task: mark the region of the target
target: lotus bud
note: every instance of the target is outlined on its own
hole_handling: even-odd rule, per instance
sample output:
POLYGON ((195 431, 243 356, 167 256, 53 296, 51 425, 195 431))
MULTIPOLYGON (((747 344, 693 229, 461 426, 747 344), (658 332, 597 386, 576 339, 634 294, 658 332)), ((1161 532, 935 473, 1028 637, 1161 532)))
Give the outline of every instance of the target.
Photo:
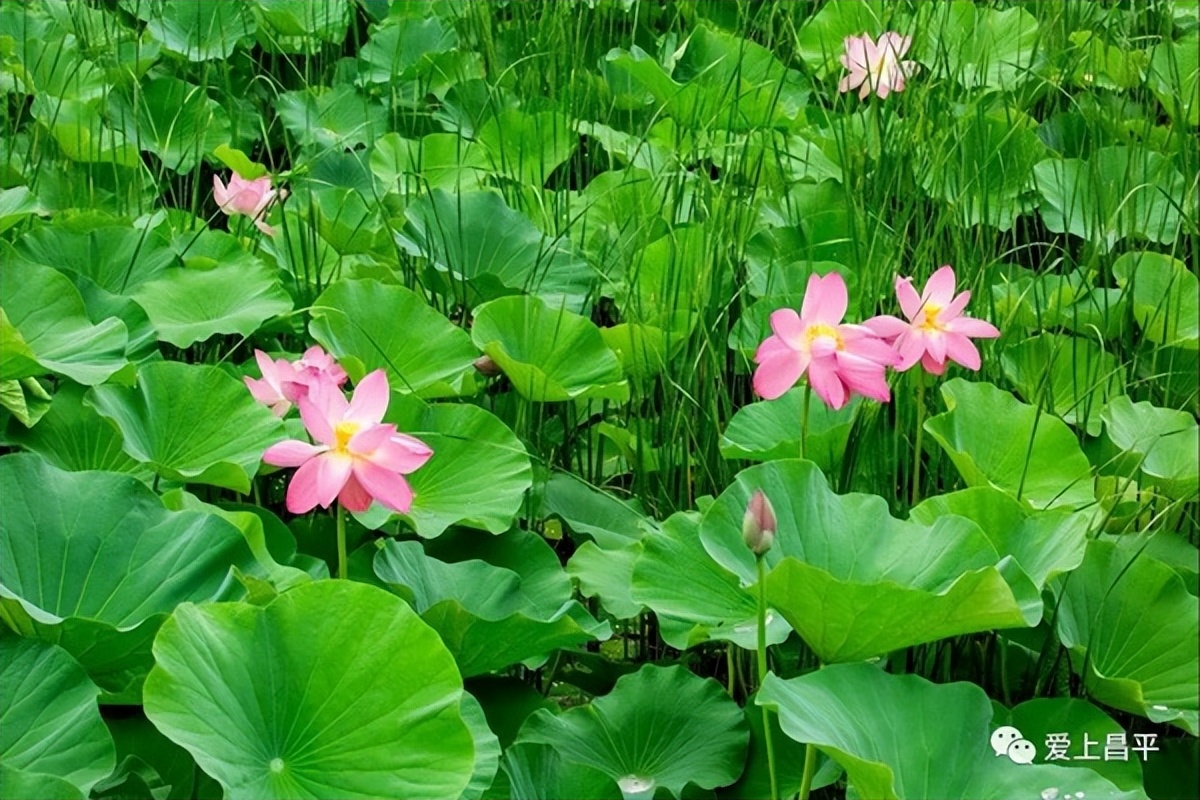
POLYGON ((756 490, 753 495, 747 507, 743 520, 743 538, 746 544, 755 555, 760 557, 770 549, 773 543, 777 528, 776 516, 770 502, 761 490, 756 490))
POLYGON ((489 355, 483 355, 472 363, 478 372, 487 377, 494 377, 501 374, 501 370, 498 364, 489 355))

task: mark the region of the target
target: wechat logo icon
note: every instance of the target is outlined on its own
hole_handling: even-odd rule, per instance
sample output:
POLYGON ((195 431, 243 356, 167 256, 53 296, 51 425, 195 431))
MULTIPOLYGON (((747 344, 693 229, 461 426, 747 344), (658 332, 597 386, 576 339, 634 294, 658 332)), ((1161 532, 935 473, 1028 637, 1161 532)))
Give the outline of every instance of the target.
POLYGON ((1018 764, 1028 764, 1034 761, 1036 754, 1036 749, 1032 742, 1024 738, 1020 731, 1016 728, 1011 726, 1001 726, 992 733, 990 743, 997 757, 1006 756, 1018 764))

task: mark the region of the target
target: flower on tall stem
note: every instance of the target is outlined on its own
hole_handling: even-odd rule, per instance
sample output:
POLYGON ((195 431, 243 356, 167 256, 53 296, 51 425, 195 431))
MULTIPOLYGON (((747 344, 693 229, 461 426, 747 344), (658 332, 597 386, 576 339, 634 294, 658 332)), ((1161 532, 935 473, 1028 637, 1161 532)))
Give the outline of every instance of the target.
POLYGON ((910 277, 896 279, 895 288, 900 307, 907 321, 888 315, 881 315, 866 321, 864 325, 892 344, 898 356, 895 369, 905 372, 919 362, 928 373, 942 376, 950 360, 972 370, 978 370, 981 364, 980 355, 970 338, 994 338, 1000 335, 999 330, 988 322, 962 315, 971 296, 970 290, 956 293, 956 278, 953 268, 947 265, 938 269, 927 282, 922 293, 918 295, 910 277))
POLYGON ((292 406, 316 384, 326 382, 338 388, 346 382, 347 374, 334 359, 319 346, 313 345, 297 360, 273 359, 261 350, 255 350, 255 356, 262 377, 257 379, 245 375, 243 379, 255 400, 267 406, 278 416, 284 417, 292 406))
POLYGON ((258 229, 269 236, 273 236, 276 230, 264 221, 265 213, 275 200, 282 200, 286 195, 286 191, 273 189, 270 176, 265 176, 252 180, 245 179, 235 172, 230 175, 228 185, 217 175, 213 175, 213 197, 219 208, 228 216, 243 215, 250 217, 258 229))
POLYGON ((295 440, 287 440, 274 445, 264 453, 263 462, 279 467, 299 467, 288 486, 286 508, 294 514, 306 513, 318 505, 327 509, 336 498, 345 509, 355 512, 367 511, 373 499, 393 511, 407 513, 411 507, 414 493, 404 477, 424 465, 432 455, 432 450, 417 438, 397 432, 394 425, 381 423, 389 402, 389 388, 385 372, 378 370, 366 376, 358 385, 349 402, 336 386, 326 382, 317 383, 298 401, 301 417, 308 432, 318 444, 295 440))
POLYGON ((772 547, 777 529, 777 523, 774 510, 769 500, 760 488, 752 495, 743 518, 743 538, 747 546, 757 557, 761 557, 772 547))
POLYGON ((903 91, 907 78, 913 75, 919 66, 915 61, 901 60, 911 46, 911 37, 894 32, 886 32, 876 42, 866 33, 857 36, 847 37, 844 41, 844 52, 840 59, 842 64, 850 73, 840 80, 838 90, 843 93, 860 87, 859 98, 864 100, 873 90, 881 100, 890 93, 903 91))
POLYGON ((842 323, 848 304, 848 292, 843 278, 837 272, 824 276, 810 275, 799 315, 791 308, 779 309, 771 315, 770 322, 773 334, 761 343, 753 357, 758 366, 753 377, 754 390, 762 397, 770 400, 782 395, 806 374, 813 390, 830 408, 839 409, 856 393, 883 402, 891 400, 884 370, 896 361, 895 351, 869 327, 842 323))

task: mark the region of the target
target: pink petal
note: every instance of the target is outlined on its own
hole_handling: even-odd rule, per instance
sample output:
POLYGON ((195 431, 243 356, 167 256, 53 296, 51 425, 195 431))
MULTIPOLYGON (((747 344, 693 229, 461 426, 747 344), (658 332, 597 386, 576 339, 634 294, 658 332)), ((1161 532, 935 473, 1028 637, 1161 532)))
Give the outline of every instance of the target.
POLYGON ((882 75, 878 85, 876 89, 876 93, 879 98, 883 99, 887 97, 891 89, 890 84, 887 79, 886 75, 882 75))
POLYGON ((860 86, 866 77, 866 72, 856 73, 852 72, 851 74, 844 77, 839 81, 838 90, 840 93, 844 93, 860 86))
POLYGON ((950 359, 971 370, 979 370, 981 363, 980 353, 967 337, 958 333, 948 332, 944 335, 946 356, 950 359))
POLYGON ((859 92, 859 96, 860 100, 864 100, 871 93, 872 89, 871 83, 869 80, 865 80, 862 84, 859 92))
POLYGON ((996 338, 1001 334, 996 327, 985 321, 973 318, 960 316, 950 322, 947 326, 948 331, 976 338, 996 338))
POLYGON ((363 424, 379 424, 385 413, 390 399, 388 381, 384 371, 379 369, 365 376, 357 385, 344 418, 363 424))
POLYGON ((896 278, 895 289, 902 312, 909 321, 913 321, 921 309, 922 301, 912 284, 912 278, 896 278))
POLYGON ((846 285, 840 274, 832 272, 825 276, 810 275, 803 301, 800 316, 805 323, 819 322, 834 325, 840 323, 845 314, 848 303, 848 295, 846 285))
POLYGON ((256 401, 265 405, 271 406, 277 404, 283 398, 277 389, 264 380, 251 378, 248 376, 243 376, 243 381, 256 401))
POLYGON ((909 329, 909 325, 896 317, 888 315, 880 315, 864 321, 862 325, 868 328, 877 336, 887 339, 893 339, 909 329))
POLYGON ((774 333, 785 343, 793 348, 798 348, 802 340, 805 327, 796 311, 790 308, 782 308, 773 312, 770 317, 770 326, 774 333))
POLYGON ((754 358, 755 363, 761 364, 774 357, 784 357, 796 352, 796 349, 790 347, 782 340, 778 336, 772 335, 763 340, 757 349, 754 358))
POLYGON ((368 455, 389 440, 396 432, 395 426, 391 424, 377 424, 362 426, 351 438, 348 443, 348 450, 357 455, 368 455))
POLYGON ((941 308, 948 306, 954 298, 956 283, 955 274, 952 267, 946 265, 935 271, 926 284, 921 300, 941 308))
POLYGON ((347 418, 349 404, 339 387, 330 380, 327 373, 318 372, 315 376, 309 376, 307 380, 308 389, 307 398, 325 418, 331 426, 347 418))
POLYGON ((274 466, 285 467, 298 467, 327 450, 327 448, 317 446, 298 440, 285 440, 269 447, 264 453, 262 459, 266 463, 274 466))
POLYGON ((383 468, 403 474, 410 474, 424 465, 433 456, 433 449, 415 437, 397 433, 370 455, 370 460, 383 468))
POLYGON ((298 514, 305 513, 318 505, 327 509, 345 485, 351 474, 352 460, 344 456, 326 453, 309 460, 298 469, 289 485, 286 500, 286 507, 291 513, 298 514))
POLYGON ((873 337, 863 337, 855 339, 846 340, 844 352, 873 362, 882 366, 894 366, 899 360, 899 356, 895 348, 886 341, 873 337))
POLYGON ((970 300, 971 294, 970 290, 964 290, 955 297, 938 315, 939 320, 943 323, 951 321, 959 317, 970 300))
POLYGON ((224 183, 218 175, 213 174, 213 196, 214 200, 221 209, 225 212, 225 206, 228 204, 230 197, 229 191, 224 183))
POLYGON ((277 230, 260 219, 256 219, 254 222, 255 226, 263 233, 269 237, 273 237, 277 230))
POLYGON ((914 75, 919 70, 920 66, 918 62, 910 60, 901 62, 901 68, 906 78, 914 75))
POLYGON ((754 391, 760 396, 769 400, 779 397, 794 385, 803 374, 807 365, 807 358, 802 352, 790 350, 772 355, 763 361, 755 372, 752 380, 754 391))
POLYGON ((378 501, 385 506, 401 513, 407 513, 411 507, 413 493, 407 481, 399 474, 391 471, 365 460, 356 460, 354 464, 354 475, 365 490, 378 501))
POLYGON ((836 410, 844 406, 848 398, 845 388, 836 370, 836 362, 832 359, 823 359, 818 361, 814 360, 809 366, 808 372, 809 382, 816 394, 830 407, 836 410))
POLYGON ((372 501, 372 497, 362 486, 353 473, 351 475, 338 496, 338 500, 347 510, 360 513, 368 510, 372 501))
POLYGON ((890 393, 883 366, 876 362, 841 351, 836 358, 839 376, 849 390, 869 398, 884 402, 890 402, 890 393))
POLYGON ((845 65, 852 69, 852 64, 856 64, 865 70, 867 63, 865 41, 870 39, 865 33, 859 36, 848 37, 844 39, 844 54, 843 59, 847 59, 852 63, 845 65))
POLYGON ((944 374, 946 367, 946 363, 935 360, 929 353, 925 353, 921 359, 922 367, 931 374, 937 376, 944 374))
POLYGON ((915 331, 911 331, 896 339, 895 345, 899 358, 894 367, 897 371, 906 371, 916 364, 926 352, 926 345, 923 333, 915 331))
POLYGON ((336 445, 336 436, 333 428, 339 420, 329 417, 313 400, 311 394, 298 400, 301 418, 309 434, 315 439, 323 444, 332 447, 336 445))
POLYGON ((927 353, 936 361, 941 362, 945 360, 946 354, 946 347, 945 334, 940 331, 929 331, 924 337, 927 353))

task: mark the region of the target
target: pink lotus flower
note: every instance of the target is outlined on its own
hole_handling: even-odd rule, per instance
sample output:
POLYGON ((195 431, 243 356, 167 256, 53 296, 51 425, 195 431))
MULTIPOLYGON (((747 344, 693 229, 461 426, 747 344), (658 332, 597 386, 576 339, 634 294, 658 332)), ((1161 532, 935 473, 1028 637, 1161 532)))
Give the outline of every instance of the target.
POLYGON ((773 399, 783 394, 807 372, 810 386, 826 404, 835 409, 842 408, 853 392, 884 402, 891 400, 884 369, 895 362, 895 352, 868 327, 841 323, 848 304, 846 284, 838 273, 823 276, 810 275, 799 316, 793 309, 779 309, 771 315, 771 326, 774 333, 759 346, 754 359, 759 366, 753 377, 754 390, 765 399, 773 399))
POLYGON ((867 34, 845 38, 844 43, 845 52, 841 57, 841 63, 850 73, 839 82, 838 90, 843 93, 861 86, 859 97, 864 100, 874 89, 879 98, 886 98, 889 93, 903 91, 907 77, 913 75, 918 68, 918 64, 912 60, 900 61, 911 47, 911 37, 894 32, 883 33, 877 43, 867 34))
POLYGON ((245 375, 243 379, 255 400, 268 406, 277 416, 284 417, 295 402, 319 382, 327 382, 338 388, 347 381, 347 374, 334 359, 319 346, 308 348, 299 360, 291 362, 285 359, 272 360, 268 355, 260 350, 254 351, 262 376, 259 380, 245 375))
POLYGON ((360 381, 350 401, 330 383, 320 383, 298 401, 301 417, 309 433, 319 444, 314 445, 300 440, 287 440, 274 445, 264 453, 263 462, 282 467, 299 467, 288 488, 285 507, 294 514, 305 513, 318 505, 327 509, 336 498, 348 510, 358 512, 367 511, 373 498, 391 510, 406 513, 411 507, 413 492, 403 476, 417 470, 429 460, 433 451, 417 438, 396 432, 395 425, 381 423, 389 401, 389 387, 385 373, 378 369, 360 381))
POLYGON ((281 199, 286 196, 286 192, 282 190, 277 191, 271 187, 271 177, 265 176, 252 180, 247 180, 236 173, 232 173, 227 187, 218 175, 213 175, 213 196, 216 203, 225 214, 231 216, 240 214, 251 217, 258 228, 270 237, 276 231, 262 219, 270 205, 277 199, 281 199))
POLYGON ((878 316, 867 321, 863 324, 893 344, 899 357, 896 370, 906 371, 920 361, 924 369, 936 376, 945 373, 947 358, 971 370, 979 369, 981 362, 979 352, 968 338, 996 338, 1001 332, 988 322, 963 316, 963 312, 972 295, 968 290, 955 295, 956 280, 953 268, 947 265, 938 269, 930 278, 919 297, 912 284, 912 278, 897 278, 895 284, 898 301, 907 322, 888 315, 878 316))

